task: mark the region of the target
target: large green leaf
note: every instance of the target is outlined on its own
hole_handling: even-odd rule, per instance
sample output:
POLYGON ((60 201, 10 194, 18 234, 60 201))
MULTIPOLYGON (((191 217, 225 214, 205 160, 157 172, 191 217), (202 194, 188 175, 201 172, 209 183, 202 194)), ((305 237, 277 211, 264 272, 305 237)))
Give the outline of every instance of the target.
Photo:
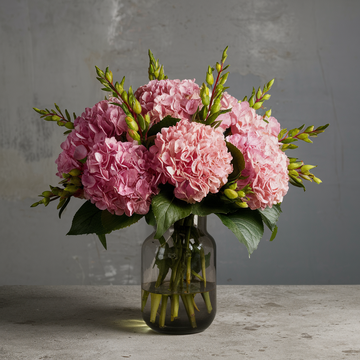
POLYGON ((145 216, 145 219, 148 225, 155 226, 156 226, 156 220, 154 214, 152 210, 152 209, 151 205, 149 211, 145 216))
POLYGON ((272 209, 268 207, 263 210, 258 209, 257 211, 259 212, 262 218, 262 219, 268 228, 272 231, 274 231, 281 212, 280 204, 272 205, 272 209))
POLYGON ((115 230, 118 230, 129 226, 139 221, 143 216, 144 215, 135 214, 135 213, 130 217, 124 214, 122 215, 121 216, 109 213, 107 210, 104 210, 101 215, 101 221, 106 233, 109 233, 115 230))
POLYGON ((238 179, 239 178, 242 171, 245 167, 245 161, 243 155, 239 149, 236 146, 229 142, 226 142, 226 145, 233 158, 231 162, 233 166, 233 171, 228 177, 228 182, 234 181, 238 179))
POLYGON ((223 213, 227 214, 227 213, 235 211, 239 209, 236 205, 229 201, 225 201, 219 198, 219 196, 211 194, 209 194, 200 202, 196 202, 192 207, 192 214, 200 216, 205 216, 209 215, 213 213, 223 213))
POLYGON ((156 239, 159 239, 165 232, 169 227, 177 221, 186 217, 190 215, 192 211, 192 205, 185 202, 176 198, 173 191, 174 190, 173 186, 167 185, 162 187, 160 193, 153 198, 152 203, 152 209, 154 213, 157 225, 157 230, 155 236, 156 239))
POLYGON ((233 213, 227 214, 216 214, 220 219, 223 223, 226 226, 232 231, 239 240, 241 242, 247 247, 249 255, 256 249, 263 235, 264 229, 262 220, 260 214, 256 211, 248 209, 239 209, 238 211, 233 213))
POLYGON ((155 135, 159 132, 160 132, 162 128, 167 127, 174 126, 181 119, 176 118, 172 118, 172 117, 168 115, 159 122, 158 123, 153 125, 149 130, 147 134, 148 137, 155 135))
POLYGON ((95 233, 96 234, 103 234, 106 232, 102 224, 101 217, 102 210, 99 209, 93 204, 89 201, 87 201, 81 206, 74 216, 71 228, 67 235, 75 235, 95 233))

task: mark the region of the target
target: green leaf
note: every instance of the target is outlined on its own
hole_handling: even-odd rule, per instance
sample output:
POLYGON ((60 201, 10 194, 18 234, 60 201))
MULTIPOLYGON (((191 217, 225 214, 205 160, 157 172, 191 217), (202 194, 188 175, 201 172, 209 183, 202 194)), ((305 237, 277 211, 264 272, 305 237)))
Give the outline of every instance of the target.
POLYGON ((70 201, 71 197, 69 197, 65 200, 64 204, 61 207, 59 211, 59 217, 60 219, 63 212, 67 206, 70 201))
POLYGON ((256 211, 248 209, 241 209, 236 212, 229 214, 216 214, 220 219, 223 223, 226 226, 233 232, 240 242, 242 242, 247 248, 249 255, 256 249, 263 235, 264 229, 262 220, 260 214, 256 211))
POLYGON ((237 211, 239 208, 233 203, 229 201, 225 201, 221 199, 216 195, 208 194, 201 202, 197 202, 192 205, 192 214, 200 216, 205 216, 209 215, 213 213, 222 213, 226 214, 230 212, 237 211))
POLYGON ((106 210, 103 210, 101 216, 101 220, 104 230, 105 228, 105 233, 110 233, 115 230, 117 230, 130 226, 135 223, 139 221, 143 216, 135 213, 130 217, 125 214, 121 215, 112 214, 106 210))
POLYGON ((107 250, 106 237, 106 235, 104 234, 97 234, 98 237, 102 245, 104 246, 105 250, 107 250))
POLYGON ((276 225, 274 229, 272 232, 272 234, 270 240, 269 240, 270 242, 274 240, 277 234, 278 228, 276 225))
POLYGON ((192 210, 192 205, 185 202, 175 197, 173 191, 175 187, 168 185, 162 187, 160 193, 153 198, 152 203, 152 207, 155 217, 157 225, 157 229, 156 233, 154 237, 158 239, 162 236, 169 227, 177 221, 186 217, 190 215, 192 210))
POLYGON ((156 226, 156 220, 154 214, 152 210, 152 209, 151 205, 150 208, 149 212, 145 215, 145 219, 148 225, 155 226, 156 226))
POLYGON ((159 132, 160 132, 162 128, 176 125, 176 123, 180 121, 180 119, 174 118, 168 115, 164 118, 158 123, 152 126, 149 130, 147 134, 148 137, 155 135, 159 132))
POLYGON ((95 233, 96 234, 105 234, 106 232, 102 224, 101 220, 101 216, 102 210, 99 209, 93 204, 89 201, 86 201, 80 208, 76 213, 73 219, 71 228, 67 235, 75 235, 95 233))
POLYGON ((227 147, 233 158, 231 162, 233 166, 233 172, 229 175, 228 180, 228 182, 234 181, 238 179, 241 173, 241 172, 245 167, 245 161, 243 155, 239 149, 234 145, 229 142, 226 141, 226 143, 227 147))
POLYGON ((280 215, 281 211, 280 204, 272 205, 272 209, 268 207, 263 210, 257 209, 257 210, 260 214, 262 218, 262 219, 268 228, 272 231, 276 228, 276 224, 280 215))

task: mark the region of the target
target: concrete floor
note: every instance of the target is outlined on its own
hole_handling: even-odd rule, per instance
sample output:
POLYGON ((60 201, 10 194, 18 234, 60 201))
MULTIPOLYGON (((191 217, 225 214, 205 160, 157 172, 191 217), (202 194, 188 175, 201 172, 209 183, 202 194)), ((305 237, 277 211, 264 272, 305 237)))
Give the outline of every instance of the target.
POLYGON ((58 360, 85 359, 107 360, 132 359, 197 359, 214 358, 237 359, 274 359, 279 360, 304 359, 360 359, 360 285, 348 286, 218 286, 218 310, 213 324, 204 332, 196 335, 172 336, 159 335, 151 330, 142 322, 139 308, 140 298, 140 286, 0 286, 0 360, 37 359, 54 359, 58 360))

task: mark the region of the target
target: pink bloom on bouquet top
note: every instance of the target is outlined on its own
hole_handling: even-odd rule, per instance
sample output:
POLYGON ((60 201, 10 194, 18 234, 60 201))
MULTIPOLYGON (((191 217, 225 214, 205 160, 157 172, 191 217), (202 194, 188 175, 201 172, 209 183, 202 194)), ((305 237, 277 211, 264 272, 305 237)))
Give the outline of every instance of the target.
POLYGON ((231 128, 232 134, 241 134, 246 133, 250 130, 254 130, 260 133, 265 135, 269 135, 277 137, 280 131, 280 125, 274 117, 266 118, 267 122, 263 120, 262 116, 257 114, 255 110, 251 107, 247 101, 243 101, 236 107, 234 113, 236 118, 231 124, 231 128))
POLYGON ((125 119, 126 115, 120 107, 110 103, 113 102, 121 103, 117 98, 111 98, 107 100, 100 101, 91 108, 86 108, 84 112, 74 122, 75 129, 68 135, 66 139, 61 145, 62 151, 56 161, 58 168, 58 176, 62 177, 62 173, 67 173, 75 168, 83 169, 83 164, 76 160, 84 159, 94 144, 113 136, 117 137, 127 131, 127 125, 125 119))
POLYGON ((191 117, 202 104, 200 96, 200 89, 194 80, 170 80, 153 80, 137 89, 135 96, 139 101, 143 110, 143 114, 149 113, 152 124, 155 124, 165 117, 169 115, 175 118, 186 119, 190 120, 191 117))
POLYGON ((149 210, 152 195, 158 194, 158 185, 159 175, 155 170, 154 156, 142 145, 138 145, 134 142, 119 142, 113 137, 104 140, 95 145, 89 153, 86 163, 86 168, 82 177, 82 182, 84 186, 84 195, 101 210, 107 210, 114 214, 132 216, 133 213, 140 214, 146 214, 149 210))
POLYGON ((241 190, 245 186, 249 184, 252 188, 254 194, 246 195, 251 199, 247 202, 251 210, 258 209, 264 209, 282 201, 288 190, 288 159, 284 152, 280 149, 277 137, 272 135, 260 134, 257 130, 252 129, 239 134, 228 136, 227 140, 237 147, 243 154, 246 166, 241 175, 248 178, 237 181, 237 190, 241 190))
POLYGON ((190 203, 200 202, 209 192, 213 193, 217 193, 222 186, 227 182, 228 175, 232 172, 233 168, 231 164, 232 157, 227 148, 222 129, 219 128, 215 129, 206 125, 185 120, 181 120, 174 126, 168 128, 164 128, 157 135, 155 139, 155 144, 149 151, 155 153, 160 162, 161 170, 168 182, 175 186, 174 194, 178 198, 190 203))
POLYGON ((237 99, 230 95, 226 92, 224 92, 221 101, 221 110, 231 109, 231 111, 227 113, 219 115, 217 119, 215 120, 219 121, 222 120, 220 127, 224 129, 231 127, 231 126, 236 124, 241 115, 242 108, 240 103, 239 103, 237 99))

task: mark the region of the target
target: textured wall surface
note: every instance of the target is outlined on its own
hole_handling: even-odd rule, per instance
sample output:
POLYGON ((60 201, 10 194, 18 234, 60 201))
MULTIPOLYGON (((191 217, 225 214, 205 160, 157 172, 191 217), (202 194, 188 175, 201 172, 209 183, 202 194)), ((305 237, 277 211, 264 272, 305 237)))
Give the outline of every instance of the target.
POLYGON ((55 206, 30 208, 38 194, 57 182, 55 161, 64 137, 57 126, 39 119, 31 107, 50 108, 54 102, 78 114, 104 97, 95 76, 94 65, 104 68, 109 65, 118 81, 126 74, 126 84, 135 88, 147 82, 148 47, 162 61, 170 78, 196 78, 198 83, 204 82, 206 67, 218 61, 225 46, 229 45, 228 60, 231 72, 228 83, 230 93, 240 99, 272 78, 276 78, 268 105, 284 128, 331 123, 330 129, 311 144, 301 144, 292 154, 308 163, 319 165, 314 173, 324 181, 321 185, 308 184, 306 192, 292 187, 283 203, 277 238, 270 244, 268 232, 249 260, 246 250, 215 216, 209 216, 208 228, 218 244, 218 279, 220 284, 319 284, 360 283, 360 244, 357 231, 359 195, 357 87, 360 82, 359 63, 360 48, 358 44, 360 4, 357 0, 272 1, 156 0, 62 0, 0 0, 0 199, 0 284, 137 284, 140 280, 140 249, 142 240, 152 231, 144 222, 109 236, 107 253, 94 236, 66 237, 73 215, 81 201, 73 200, 60 221, 55 206))

